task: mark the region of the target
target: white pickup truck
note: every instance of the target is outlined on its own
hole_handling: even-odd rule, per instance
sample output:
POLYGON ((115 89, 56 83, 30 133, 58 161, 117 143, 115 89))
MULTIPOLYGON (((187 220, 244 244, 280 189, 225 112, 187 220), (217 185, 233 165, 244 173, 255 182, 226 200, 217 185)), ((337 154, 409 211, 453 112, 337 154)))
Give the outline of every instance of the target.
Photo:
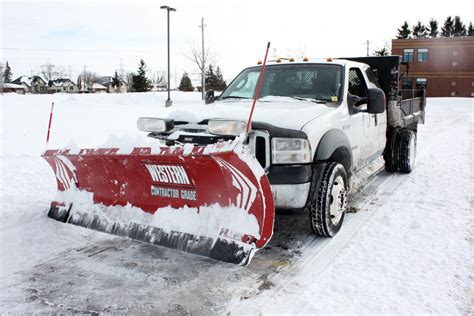
MULTIPOLYGON (((329 237, 335 235, 341 227, 347 207, 347 195, 351 176, 383 154, 388 172, 398 171, 408 173, 413 169, 416 152, 416 135, 418 122, 424 122, 425 90, 399 90, 401 62, 399 56, 389 56, 298 61, 278 59, 267 64, 247 141, 255 156, 266 172, 272 188, 276 209, 305 209, 309 211, 311 227, 316 234, 329 237)), ((175 111, 170 113, 166 132, 148 134, 169 144, 209 144, 236 137, 240 132, 236 126, 245 126, 254 96, 261 65, 243 69, 220 96, 215 97, 212 90, 206 93, 206 110, 175 111), (237 130, 234 134, 216 132, 210 123, 219 125, 219 121, 233 130, 237 130)))

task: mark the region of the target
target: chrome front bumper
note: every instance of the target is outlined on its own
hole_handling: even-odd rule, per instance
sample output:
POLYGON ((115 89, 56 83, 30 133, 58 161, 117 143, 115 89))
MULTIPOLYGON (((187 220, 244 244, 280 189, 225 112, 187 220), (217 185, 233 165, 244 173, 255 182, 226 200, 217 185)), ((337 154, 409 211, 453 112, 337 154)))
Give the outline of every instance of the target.
POLYGON ((303 208, 306 204, 308 197, 310 189, 310 182, 299 184, 285 184, 271 185, 271 187, 275 204, 275 208, 280 209, 294 209, 303 208))

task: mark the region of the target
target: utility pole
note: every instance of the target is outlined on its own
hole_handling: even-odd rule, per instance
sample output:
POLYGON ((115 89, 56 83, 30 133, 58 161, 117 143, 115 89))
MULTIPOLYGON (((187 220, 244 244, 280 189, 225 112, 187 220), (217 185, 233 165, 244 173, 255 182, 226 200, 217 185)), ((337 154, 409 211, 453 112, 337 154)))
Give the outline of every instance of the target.
POLYGON ((162 6, 159 8, 168 10, 167 11, 167 31, 168 35, 167 35, 168 55, 168 59, 167 84, 168 98, 166 101, 165 106, 168 107, 172 106, 172 101, 170 97, 170 17, 170 11, 176 11, 176 9, 168 6, 162 6))
POLYGON ((201 25, 199 26, 202 30, 202 68, 201 75, 202 95, 202 100, 205 100, 205 55, 204 36, 204 29, 206 25, 204 23, 204 17, 202 17, 201 21, 201 25))
POLYGON ((366 56, 369 56, 370 44, 369 40, 367 40, 365 44, 366 46, 366 56))

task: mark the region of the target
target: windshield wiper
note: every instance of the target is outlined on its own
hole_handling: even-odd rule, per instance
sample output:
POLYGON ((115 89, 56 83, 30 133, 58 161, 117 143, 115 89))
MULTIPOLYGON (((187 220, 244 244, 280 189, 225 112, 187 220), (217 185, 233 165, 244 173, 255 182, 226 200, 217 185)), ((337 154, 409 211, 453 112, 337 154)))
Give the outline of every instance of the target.
POLYGON ((324 100, 315 99, 311 98, 305 98, 293 96, 288 96, 291 98, 302 101, 309 101, 320 104, 324 104, 328 102, 324 100))
POLYGON ((222 99, 249 99, 251 98, 239 96, 226 96, 221 98, 222 99))

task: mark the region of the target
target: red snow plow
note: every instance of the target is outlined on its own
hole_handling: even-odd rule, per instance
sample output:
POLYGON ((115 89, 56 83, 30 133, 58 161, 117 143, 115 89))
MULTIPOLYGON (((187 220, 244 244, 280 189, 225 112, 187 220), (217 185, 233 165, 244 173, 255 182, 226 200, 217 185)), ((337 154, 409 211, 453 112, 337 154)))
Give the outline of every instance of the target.
MULTIPOLYGON (((185 136, 184 140, 170 138, 175 124, 173 120, 149 118, 141 118, 137 123, 140 130, 148 132, 150 137, 157 138, 161 146, 135 148, 125 154, 118 148, 83 149, 76 153, 66 150, 48 150, 43 156, 55 172, 59 194, 50 209, 48 216, 60 221, 208 257, 226 262, 244 265, 249 263, 254 252, 267 244, 273 234, 274 212, 274 202, 269 182, 262 167, 246 145, 242 146, 242 134, 249 134, 252 115, 262 80, 269 47, 268 43, 266 53, 248 122, 217 120, 209 123, 208 130, 198 131, 195 123, 184 130, 194 131, 198 139, 204 134, 210 146, 194 140, 193 135, 185 136)), ((49 143, 53 104, 51 110, 47 139, 49 143)), ((176 131, 173 135, 182 136, 182 131, 176 131)))
MULTIPOLYGON (((204 146, 195 146, 190 153, 185 153, 183 147, 164 147, 157 153, 152 153, 152 148, 136 148, 129 154, 118 154, 119 149, 83 149, 77 154, 72 154, 67 150, 47 150, 43 156, 55 172, 58 189, 58 198, 52 204, 48 216, 57 220, 105 232, 208 257, 221 261, 245 265, 250 261, 252 253, 266 244, 273 234, 274 209, 271 189, 263 170, 253 170, 258 163, 244 162, 234 150, 206 154, 204 146)), ((256 158, 247 155, 247 160, 256 158)))

